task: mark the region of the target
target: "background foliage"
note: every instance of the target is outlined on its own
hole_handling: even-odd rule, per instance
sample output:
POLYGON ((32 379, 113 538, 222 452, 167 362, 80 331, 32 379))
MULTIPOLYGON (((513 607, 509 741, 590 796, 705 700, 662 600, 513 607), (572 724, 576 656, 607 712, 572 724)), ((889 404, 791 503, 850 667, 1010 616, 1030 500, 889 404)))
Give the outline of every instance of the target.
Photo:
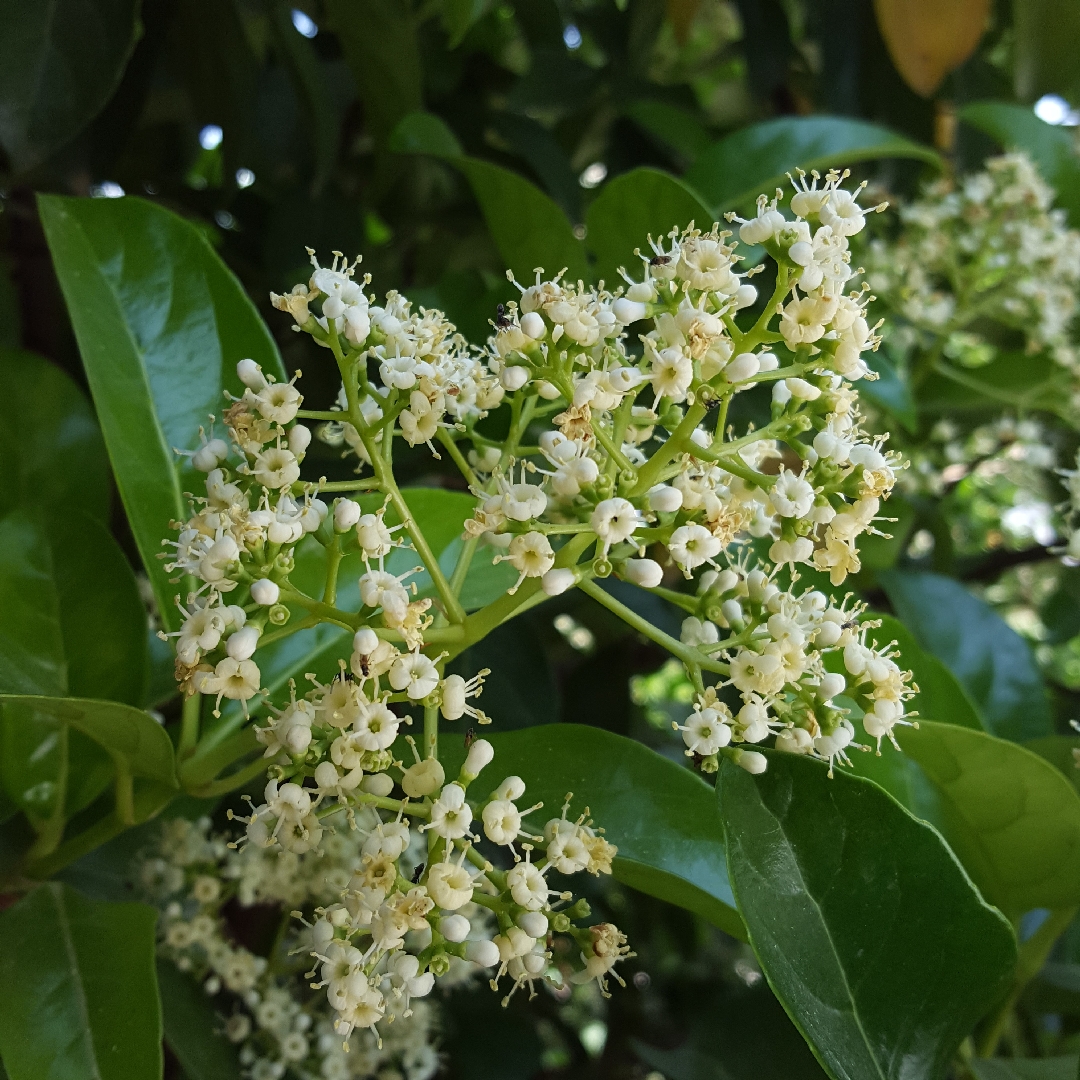
MULTIPOLYGON (((951 5, 880 0, 327 0, 295 7, 272 0, 0 0, 0 355, 7 397, 0 433, 0 858, 11 907, 0 918, 0 974, 15 998, 0 1014, 0 1056, 13 1080, 43 1075, 42 1052, 57 1078, 157 1076, 162 1029, 166 1075, 205 1080, 238 1075, 203 1001, 174 969, 155 979, 151 909, 132 903, 125 870, 155 812, 213 813, 213 795, 214 751, 245 735, 227 710, 203 758, 174 763, 177 705, 168 651, 146 627, 145 603, 171 628, 173 591, 155 557, 164 522, 182 516, 190 475, 175 466, 171 447, 192 445, 244 355, 281 374, 303 368, 308 398, 329 401, 337 388, 308 341, 270 313, 267 295, 306 276, 303 247, 361 253, 378 286, 445 309, 472 340, 484 340, 498 303, 513 296, 505 268, 528 280, 535 265, 608 282, 647 234, 745 208, 793 167, 850 166, 892 196, 912 196, 920 179, 975 168, 1000 146, 1030 152, 1075 225, 1080 224, 1080 167, 1071 130, 1042 123, 1030 105, 1048 92, 1080 107, 1080 18, 1066 0, 961 0, 951 5)), ((657 807, 593 905, 619 919, 638 951, 632 988, 610 1000, 550 995, 503 1013, 481 992, 448 999, 443 1037, 450 1075, 469 1079, 668 1076, 675 1080, 890 1076, 1075 1077, 1080 1024, 1080 810, 1070 752, 1080 686, 1080 570, 1053 559, 1045 542, 1003 523, 1014 493, 970 470, 936 494, 899 499, 893 540, 868 545, 857 589, 886 617, 878 640, 897 640, 929 722, 902 737, 904 756, 858 756, 857 772, 828 782, 813 763, 774 756, 763 781, 726 767, 718 789, 729 854, 723 861, 713 792, 686 771, 666 725, 687 711, 665 653, 576 591, 515 618, 458 660, 463 672, 493 667, 483 705, 497 720, 497 750, 561 794, 571 784, 616 824, 657 807), (589 726, 563 737, 610 770, 577 777, 539 769, 557 722, 589 726)), ((1045 364, 1006 351, 980 372, 984 391, 909 377, 886 343, 869 397, 904 452, 936 454, 943 415, 959 441, 1003 412, 1041 420, 1067 462, 1078 442, 1045 364)), ((454 534, 437 532, 468 501, 453 476, 420 451, 398 463, 414 511, 453 559, 454 534)), ((333 671, 341 633, 326 628, 289 641, 263 670, 276 687, 297 671, 333 671)), ((680 611, 627 588, 618 597, 677 637, 680 611)), ((469 580, 477 607, 508 584, 490 563, 469 580)), ((348 476, 334 449, 315 443, 312 475, 348 476)))

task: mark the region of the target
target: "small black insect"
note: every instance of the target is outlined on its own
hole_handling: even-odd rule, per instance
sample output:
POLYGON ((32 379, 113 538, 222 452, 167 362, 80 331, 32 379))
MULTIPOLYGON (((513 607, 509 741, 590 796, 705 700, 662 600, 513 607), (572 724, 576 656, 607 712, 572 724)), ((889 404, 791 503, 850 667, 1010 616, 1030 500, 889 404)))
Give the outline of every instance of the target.
POLYGON ((506 314, 506 306, 500 303, 497 307, 495 324, 498 329, 504 329, 512 325, 512 321, 506 314))
POLYGON ((667 255, 657 255, 650 259, 649 266, 663 266, 668 265, 671 261, 671 256, 667 255))
POLYGON ((412 884, 418 884, 421 877, 425 869, 426 865, 425 863, 420 863, 414 870, 411 879, 412 884))
POLYGON ((470 748, 476 737, 475 729, 471 727, 466 732, 464 743, 466 751, 470 748))

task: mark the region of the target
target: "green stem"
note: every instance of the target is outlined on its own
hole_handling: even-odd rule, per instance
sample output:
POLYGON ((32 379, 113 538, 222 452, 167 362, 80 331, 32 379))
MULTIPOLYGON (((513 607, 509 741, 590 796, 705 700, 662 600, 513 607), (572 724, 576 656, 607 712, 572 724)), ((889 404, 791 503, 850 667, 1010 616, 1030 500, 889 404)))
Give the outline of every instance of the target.
POLYGON ((199 798, 214 798, 228 793, 246 785, 250 781, 266 773, 268 764, 266 760, 261 756, 249 764, 225 777, 214 780, 202 785, 188 788, 189 794, 199 798))
POLYGON ((193 694, 184 701, 182 709, 181 730, 178 746, 178 757, 182 759, 193 754, 199 741, 200 733, 200 721, 202 698, 200 694, 193 694))
POLYGON ((729 669, 728 665, 713 660, 697 650, 685 645, 662 631, 624 605, 592 580, 581 580, 577 587, 639 632, 664 647, 689 667, 701 668, 718 673, 727 674, 729 669))
MULTIPOLYGON (((381 485, 377 477, 372 476, 346 481, 327 481, 321 478, 317 485, 319 492, 338 491, 346 492, 353 491, 378 490, 381 485)), ((299 482, 293 486, 293 490, 301 491, 308 485, 299 482)))
POLYGON ((332 606, 336 604, 336 598, 338 571, 343 555, 341 547, 341 537, 335 533, 333 540, 327 547, 327 566, 325 584, 322 603, 332 606))
POLYGON ((464 478, 471 488, 478 490, 481 486, 478 479, 450 433, 444 428, 439 428, 437 435, 440 443, 445 447, 464 478))
POLYGON ((115 773, 115 813, 119 820, 127 827, 134 826, 135 821, 133 776, 128 762, 120 753, 113 753, 112 757, 115 773))

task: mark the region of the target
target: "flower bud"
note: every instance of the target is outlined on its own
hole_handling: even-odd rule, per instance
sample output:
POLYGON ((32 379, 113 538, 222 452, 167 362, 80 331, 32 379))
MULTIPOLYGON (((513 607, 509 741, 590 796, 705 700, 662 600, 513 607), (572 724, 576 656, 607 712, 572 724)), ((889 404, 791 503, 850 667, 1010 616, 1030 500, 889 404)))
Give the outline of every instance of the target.
POLYGON ((525 911, 517 917, 517 925, 531 937, 539 940, 545 937, 548 931, 548 919, 541 911, 525 911))
POLYGON ((504 389, 510 392, 518 390, 528 382, 530 375, 529 369, 523 366, 511 366, 503 368, 500 374, 500 382, 504 389))
POLYGON ((249 659, 256 650, 261 632, 258 627, 249 625, 231 635, 227 642, 226 649, 229 656, 236 660, 240 661, 249 659))
POLYGON ((766 771, 768 762, 766 756, 758 752, 735 750, 733 757, 734 761, 747 772, 753 775, 757 775, 766 771))
POLYGON ((467 918, 459 914, 453 914, 442 918, 439 923, 439 930, 443 937, 448 941, 456 943, 464 941, 472 928, 467 918))
POLYGON ((241 382, 252 391, 257 393, 266 387, 267 383, 260 367, 253 359, 247 358, 237 363, 237 374, 241 382))
POLYGON ((547 401, 555 400, 560 397, 561 392, 556 385, 544 380, 537 383, 537 391, 540 397, 547 401))
POLYGON ((250 590, 252 600, 256 603, 265 606, 270 606, 277 603, 280 595, 279 585, 265 577, 252 583, 250 590))
POLYGON ((301 424, 296 424, 289 430, 288 437, 288 446, 291 452, 298 457, 305 452, 310 444, 312 436, 311 429, 301 424))
POLYGON ((430 794, 442 787, 445 780, 445 772, 440 762, 435 758, 428 758, 409 767, 404 773, 401 784, 404 791, 411 798, 421 798, 430 794))
POLYGON ((737 289, 733 299, 736 310, 741 310, 754 304, 758 295, 756 287, 750 284, 743 284, 737 289))
POLYGON ((727 381, 732 383, 744 381, 754 376, 759 370, 759 362, 757 356, 751 353, 740 353, 723 370, 724 377, 727 381))
POLYGON ((527 313, 521 317, 520 326, 522 333, 531 339, 536 340, 545 337, 547 332, 546 325, 543 318, 538 312, 533 311, 527 313))
POLYGON ((334 526, 336 532, 346 532, 357 524, 362 514, 362 509, 357 502, 347 499, 338 499, 334 506, 334 526))
POLYGON ((655 588, 661 583, 663 576, 663 569, 658 563, 650 559, 630 559, 624 564, 623 575, 627 580, 644 588, 655 588))
POLYGON ((552 597, 562 594, 574 586, 576 582, 576 575, 572 570, 561 568, 556 568, 546 572, 541 578, 541 586, 543 591, 547 596, 552 597))
POLYGON ((668 513, 676 512, 681 508, 684 496, 680 490, 672 486, 660 484, 650 489, 647 496, 649 506, 653 511, 668 513))
POLYGON ((466 958, 481 967, 491 967, 500 963, 500 952, 498 947, 492 940, 481 940, 479 941, 471 941, 466 944, 465 954, 466 958))
POLYGON ((362 627, 354 634, 353 645, 353 651, 358 653, 363 656, 371 655, 379 645, 379 639, 375 631, 368 627, 362 627))
POLYGON ((389 796, 393 789, 393 779, 385 773, 366 774, 362 779, 360 785, 361 790, 369 794, 384 798, 389 796))
POLYGON ((817 387, 805 380, 800 378, 790 378, 784 381, 792 396, 798 399, 810 401, 817 399, 821 394, 821 390, 817 387))
POLYGON ((625 297, 619 297, 612 305, 612 311, 618 322, 626 326, 645 319, 648 313, 646 305, 638 301, 631 300, 625 297))
POLYGON ((780 365, 778 358, 772 352, 764 352, 757 355, 759 366, 759 372, 768 372, 778 369, 780 365))
POLYGON ((461 772, 466 776, 473 777, 478 775, 486 765, 492 761, 494 756, 494 749, 491 743, 484 739, 475 739, 470 747, 461 772))
POLYGON ((846 687, 846 681, 843 675, 835 673, 827 673, 822 677, 818 691, 818 696, 824 701, 830 700, 837 695, 842 693, 846 687))

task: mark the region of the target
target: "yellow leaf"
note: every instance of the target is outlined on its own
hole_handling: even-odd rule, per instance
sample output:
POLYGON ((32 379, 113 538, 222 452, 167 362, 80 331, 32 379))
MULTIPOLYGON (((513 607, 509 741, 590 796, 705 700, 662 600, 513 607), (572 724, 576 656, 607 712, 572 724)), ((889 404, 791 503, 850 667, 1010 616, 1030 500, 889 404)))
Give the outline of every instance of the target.
POLYGON ((986 27, 991 0, 873 0, 879 27, 895 66, 908 85, 923 97, 930 97, 938 88, 945 75, 960 66, 974 51, 986 27))

